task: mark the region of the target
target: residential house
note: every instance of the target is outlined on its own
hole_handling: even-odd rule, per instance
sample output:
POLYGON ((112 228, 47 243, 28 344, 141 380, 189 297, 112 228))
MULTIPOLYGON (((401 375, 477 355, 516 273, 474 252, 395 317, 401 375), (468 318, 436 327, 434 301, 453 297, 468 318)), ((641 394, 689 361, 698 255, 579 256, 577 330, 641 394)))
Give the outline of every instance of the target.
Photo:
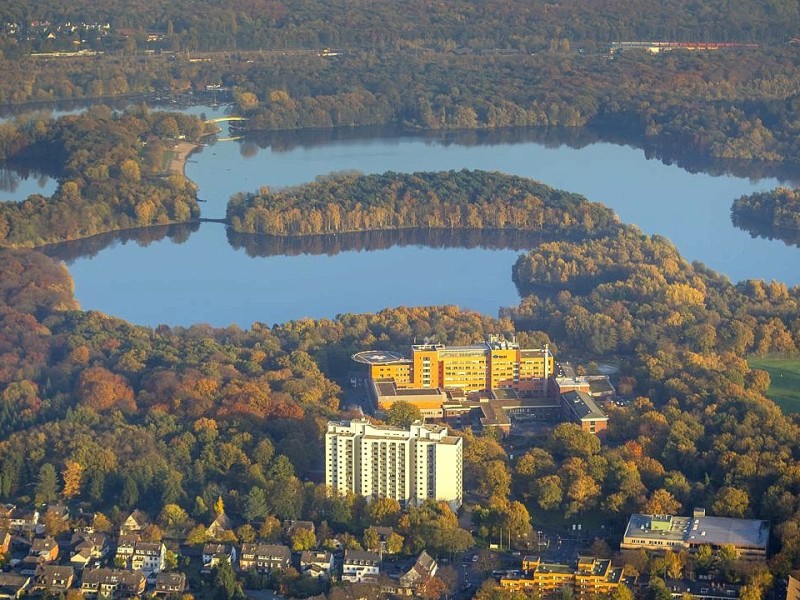
POLYGON ((380 554, 373 552, 352 550, 348 549, 344 552, 342 580, 354 583, 358 583, 367 580, 375 580, 380 573, 380 554))
POLYGON ((25 591, 29 586, 32 579, 28 576, 11 573, 0 572, 0 600, 15 600, 21 598, 25 591))
POLYGON ((18 511, 14 509, 9 519, 9 527, 12 531, 25 534, 37 534, 44 531, 44 526, 39 523, 40 513, 36 509, 25 511, 18 511))
POLYGON ((622 567, 613 567, 611 560, 591 557, 579 557, 576 563, 564 564, 544 562, 539 557, 525 556, 522 562, 522 571, 502 576, 499 581, 501 587, 507 590, 538 593, 544 598, 554 598, 561 595, 563 588, 571 589, 576 597, 585 598, 591 596, 611 594, 623 582, 624 572, 622 567))
POLYGON ((212 539, 220 539, 232 532, 232 526, 230 520, 224 513, 220 513, 206 530, 207 536, 212 539))
POLYGON ((72 586, 74 575, 73 568, 68 566, 48 565, 43 565, 37 575, 37 585, 49 593, 56 593, 64 592, 72 586))
POLYGON ((314 578, 322 578, 326 579, 330 578, 333 568, 333 556, 330 552, 324 551, 305 551, 301 553, 300 562, 300 570, 301 574, 314 578))
POLYGON ((787 591, 786 596, 786 600, 800 600, 800 580, 790 575, 788 578, 787 591))
POLYGON ((291 552, 288 546, 281 545, 259 544, 243 544, 239 561, 240 570, 245 571, 255 570, 261 573, 270 572, 274 570, 285 569, 291 566, 291 552))
POLYGON ((45 510, 45 515, 51 516, 55 516, 65 522, 69 520, 69 510, 67 506, 60 504, 53 505, 49 505, 46 511, 45 510))
POLYGON ((115 557, 115 564, 120 567, 128 567, 131 559, 133 555, 135 546, 141 539, 138 534, 121 534, 118 539, 115 557))
POLYGON ((126 598, 138 596, 144 592, 146 585, 145 575, 140 571, 132 571, 103 568, 98 569, 88 569, 83 572, 80 589, 85 597, 110 598, 126 598))
POLYGON ((289 540, 297 530, 302 529, 308 530, 312 533, 315 533, 315 525, 312 521, 290 520, 285 520, 282 525, 284 537, 289 540))
POLYGON ((424 549, 413 565, 406 573, 401 576, 399 581, 400 587, 413 593, 418 593, 421 588, 436 574, 438 567, 437 561, 430 556, 424 549))
POLYGON ((166 552, 166 546, 161 542, 148 542, 140 541, 135 544, 133 554, 131 558, 131 567, 134 571, 139 570, 143 571, 146 576, 159 573, 165 568, 166 552))
POLYGON ((106 535, 102 533, 75 533, 72 540, 73 549, 70 562, 75 569, 80 570, 89 565, 98 563, 104 559, 108 553, 109 549, 106 535))
MULTIPOLYGON (((683 579, 666 579, 664 583, 672 598, 676 600, 682 600, 689 597, 695 600, 737 600, 741 594, 742 585, 724 583, 715 581, 701 580, 695 581, 683 579)), ((633 591, 639 597, 645 597, 650 581, 650 577, 645 575, 637 578, 633 591)))
POLYGON ((45 538, 37 538, 33 540, 29 553, 32 556, 42 557, 43 562, 52 562, 57 560, 59 553, 59 547, 56 541, 51 537, 47 537, 45 538))
POLYGON ((209 572, 223 560, 227 560, 231 565, 235 564, 237 556, 235 548, 231 544, 215 543, 208 543, 203 546, 202 555, 203 565, 202 572, 209 572))
POLYGON ((162 572, 157 575, 153 592, 153 596, 161 596, 166 597, 182 595, 186 588, 186 577, 184 573, 166 573, 162 572))
POLYGON ((20 574, 33 577, 47 562, 40 556, 36 555, 27 555, 20 561, 18 561, 15 567, 19 572, 20 574))
POLYGON ((152 523, 146 513, 138 509, 136 509, 128 516, 121 526, 120 531, 123 534, 140 533, 152 523))

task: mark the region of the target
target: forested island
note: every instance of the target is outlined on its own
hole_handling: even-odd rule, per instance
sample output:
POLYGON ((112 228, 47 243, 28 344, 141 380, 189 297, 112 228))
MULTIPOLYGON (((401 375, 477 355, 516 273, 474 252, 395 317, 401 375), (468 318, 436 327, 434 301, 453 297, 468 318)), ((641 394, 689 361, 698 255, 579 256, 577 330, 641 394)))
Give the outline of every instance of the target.
POLYGON ((175 113, 151 113, 145 108, 129 110, 117 115, 106 107, 97 106, 78 116, 69 116, 54 120, 33 120, 20 125, 13 123, 0 124, 0 160, 46 161, 58 175, 59 187, 50 199, 36 194, 21 202, 0 202, 0 246, 38 246, 122 229, 188 221, 199 216, 195 185, 179 172, 170 172, 169 165, 177 138, 197 140, 203 132, 203 124, 198 118, 175 113))
POLYGON ((564 192, 525 178, 481 171, 465 171, 402 174, 389 172, 381 175, 365 175, 356 173, 334 174, 317 178, 313 183, 273 192, 266 188, 255 194, 240 194, 230 199, 227 212, 228 223, 234 232, 280 235, 300 235, 381 230, 416 229, 470 229, 547 231, 550 235, 595 235, 613 230, 619 225, 613 212, 599 204, 589 202, 581 196, 564 192))

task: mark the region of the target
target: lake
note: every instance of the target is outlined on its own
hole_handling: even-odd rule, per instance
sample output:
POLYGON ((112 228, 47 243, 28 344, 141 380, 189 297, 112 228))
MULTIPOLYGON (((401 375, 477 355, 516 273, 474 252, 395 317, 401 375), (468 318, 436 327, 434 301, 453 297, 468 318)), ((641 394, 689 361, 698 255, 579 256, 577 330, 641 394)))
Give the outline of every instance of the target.
MULTIPOLYGON (((777 279, 791 285, 799 283, 798 249, 776 241, 753 237, 730 224, 730 204, 738 196, 796 181, 796 173, 770 172, 768 165, 699 165, 674 153, 664 161, 652 157, 659 152, 603 140, 603 135, 584 132, 522 131, 416 135, 388 130, 355 130, 334 132, 306 132, 248 136, 245 140, 209 144, 190 158, 185 173, 198 184, 204 218, 224 217, 226 200, 235 192, 301 184, 331 171, 354 170, 366 172, 472 169, 496 170, 537 179, 549 185, 583 194, 614 209, 623 221, 671 239, 687 259, 700 261, 736 281, 749 278, 777 279)), ((345 243, 328 242, 312 243, 253 239, 227 234, 223 224, 207 223, 174 234, 135 233, 101 238, 85 253, 77 246, 64 245, 57 252, 67 259, 82 308, 100 310, 143 325, 209 323, 220 327, 234 323, 247 328, 254 320, 269 324, 306 317, 331 317, 344 312, 370 312, 398 305, 455 304, 491 315, 520 300, 511 280, 511 267, 522 249, 535 243, 489 241, 459 248, 459 238, 430 240, 412 236, 371 245, 355 238, 345 243)), ((198 106, 193 111, 217 117, 222 112, 198 106)))

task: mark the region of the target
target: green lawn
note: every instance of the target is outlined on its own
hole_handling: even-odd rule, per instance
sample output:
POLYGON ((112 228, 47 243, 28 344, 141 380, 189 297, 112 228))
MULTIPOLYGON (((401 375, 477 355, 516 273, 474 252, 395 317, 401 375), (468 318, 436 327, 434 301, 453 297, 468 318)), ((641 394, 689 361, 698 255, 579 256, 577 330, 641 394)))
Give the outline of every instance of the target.
POLYGON ((755 368, 767 371, 771 379, 771 385, 766 395, 777 403, 786 414, 800 412, 800 358, 762 358, 750 358, 748 362, 751 368, 755 368))

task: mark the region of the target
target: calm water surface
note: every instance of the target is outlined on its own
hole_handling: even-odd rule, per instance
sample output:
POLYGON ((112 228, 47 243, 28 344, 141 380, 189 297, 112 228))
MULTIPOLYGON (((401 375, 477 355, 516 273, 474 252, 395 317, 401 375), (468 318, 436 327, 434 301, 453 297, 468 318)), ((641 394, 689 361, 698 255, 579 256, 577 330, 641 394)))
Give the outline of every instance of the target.
MULTIPOLYGON (((258 137, 209 145, 192 156, 185 172, 199 185, 204 217, 223 217, 229 195, 266 186, 281 187, 304 183, 331 171, 354 170, 365 172, 471 169, 495 170, 537 179, 558 188, 580 193, 613 208, 624 222, 637 224, 644 232, 669 237, 687 259, 700 261, 736 281, 748 278, 778 279, 792 285, 799 283, 798 249, 773 240, 755 239, 730 224, 730 204, 735 197, 784 184, 784 179, 764 177, 754 164, 750 177, 696 173, 646 157, 641 149, 605 142, 565 145, 553 140, 541 141, 541 133, 520 134, 500 143, 473 133, 462 136, 367 135, 355 132, 344 136, 299 134, 258 137)), ((222 326, 234 323, 247 327, 254 321, 272 323, 305 317, 331 317, 343 312, 366 312, 399 305, 455 304, 494 315, 500 307, 518 303, 519 298, 510 278, 512 264, 520 252, 514 249, 433 247, 414 243, 377 250, 343 249, 334 255, 318 254, 313 250, 291 256, 248 252, 247 246, 229 244, 223 225, 208 222, 175 243, 169 237, 141 245, 134 240, 111 244, 93 251, 93 256, 72 256, 69 267, 76 283, 76 294, 84 308, 101 310, 144 325, 207 323, 222 326)), ((210 118, 223 113, 200 107, 210 118)))
POLYGON ((0 168, 0 202, 15 201, 21 201, 34 194, 40 194, 48 198, 54 193, 57 187, 56 179, 46 174, 36 173, 29 170, 4 166, 0 168))

